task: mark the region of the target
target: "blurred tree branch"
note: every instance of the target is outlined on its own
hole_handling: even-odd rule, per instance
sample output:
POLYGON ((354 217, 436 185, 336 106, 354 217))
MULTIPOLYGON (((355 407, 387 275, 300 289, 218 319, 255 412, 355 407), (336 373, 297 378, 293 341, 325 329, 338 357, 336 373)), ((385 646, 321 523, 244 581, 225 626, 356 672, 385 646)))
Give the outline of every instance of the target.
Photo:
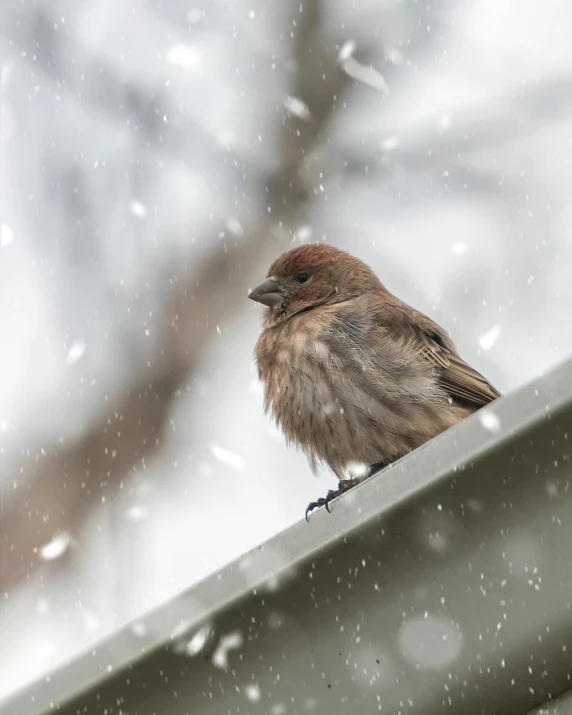
POLYGON ((43 4, 32 14, 27 11, 13 12, 9 26, 11 40, 25 53, 27 48, 34 46, 36 54, 35 66, 44 74, 46 79, 57 86, 59 92, 66 93, 81 105, 88 108, 97 116, 103 116, 118 124, 123 123, 138 141, 156 149, 165 158, 170 157, 192 169, 196 168, 195 151, 207 147, 212 151, 212 161, 219 161, 227 166, 234 166, 236 171, 256 173, 257 167, 245 156, 240 156, 236 149, 231 153, 217 142, 198 121, 173 110, 163 83, 157 85, 152 92, 133 77, 122 77, 117 69, 107 60, 94 55, 72 36, 56 30, 53 14, 47 6, 43 4), (165 122, 163 117, 171 117, 177 114, 177 121, 165 122))
MULTIPOLYGON (((268 194, 268 213, 250 233, 239 239, 224 240, 201 261, 178 271, 179 281, 164 309, 162 320, 163 334, 157 358, 151 365, 133 364, 134 376, 130 388, 110 401, 109 409, 76 442, 47 449, 45 455, 29 456, 23 467, 26 477, 19 481, 23 484, 1 508, 0 585, 3 590, 30 575, 41 563, 34 550, 50 540, 55 533, 65 531, 76 537, 87 514, 101 498, 102 490, 116 487, 160 448, 167 418, 174 397, 189 378, 214 334, 216 325, 240 308, 240 298, 245 297, 249 278, 266 250, 276 252, 267 239, 278 224, 287 234, 295 228, 307 193, 301 178, 303 166, 309 153, 320 141, 347 79, 337 64, 334 51, 326 46, 321 35, 323 2, 312 0, 302 4, 296 19, 295 66, 292 94, 307 106, 312 118, 310 123, 292 113, 284 117, 280 143, 281 167, 272 177, 260 176, 261 190, 268 194)), ((40 7, 37 17, 36 31, 46 54, 45 63, 54 78, 66 69, 56 57, 62 48, 45 41, 47 30, 52 24, 40 7)), ((161 152, 176 147, 176 155, 191 159, 193 142, 213 139, 195 135, 191 144, 184 140, 193 129, 181 128, 171 139, 160 141, 161 152)), ((146 141, 152 141, 158 131, 153 119, 157 108, 137 93, 136 105, 149 107, 141 113, 150 120, 143 123, 146 141)), ((109 106, 107 93, 116 85, 111 70, 103 68, 105 90, 100 82, 82 98, 99 104, 101 89, 107 98, 102 106, 109 106)), ((66 82, 68 91, 78 91, 71 82, 66 82)), ((65 558, 50 565, 57 568, 65 562, 65 558)))
MULTIPOLYGON (((153 94, 133 80, 122 78, 111 64, 89 54, 71 36, 55 31, 53 19, 44 4, 33 14, 14 14, 10 32, 21 49, 37 48, 36 66, 63 92, 111 120, 128 127, 135 139, 168 159, 181 161, 192 169, 195 149, 207 146, 212 157, 233 172, 254 175, 269 210, 244 237, 229 236, 222 225, 212 232, 212 249, 206 257, 173 268, 178 278, 162 308, 160 346, 151 362, 134 352, 132 381, 122 394, 113 395, 108 407, 75 443, 47 447, 45 455, 29 455, 23 465, 22 486, 0 505, 2 524, 0 543, 0 584, 4 589, 33 572, 42 563, 33 551, 61 530, 78 536, 83 520, 107 491, 115 488, 160 450, 174 399, 191 376, 219 325, 238 311, 255 268, 271 253, 277 254, 277 246, 269 240, 278 227, 284 236, 296 231, 323 168, 325 177, 364 172, 390 177, 396 166, 410 173, 429 173, 448 168, 452 190, 470 178, 479 193, 498 193, 498 176, 467 167, 464 159, 477 151, 494 151, 499 142, 507 142, 538 125, 545 119, 569 111, 572 100, 572 79, 568 75, 507 90, 498 102, 450 109, 447 122, 441 114, 417 124, 394 126, 357 147, 340 141, 341 153, 330 150, 328 125, 350 81, 339 66, 331 38, 326 36, 322 13, 327 9, 327 0, 292 3, 295 33, 289 112, 284 111, 279 141, 280 167, 270 175, 246 157, 223 150, 200 124, 183 116, 177 123, 164 124, 162 117, 171 112, 168 99, 161 87, 153 94), (380 140, 394 136, 400 141, 390 150, 380 147, 380 140)), ((506 184, 500 199, 512 199, 521 188, 506 184)), ((369 49, 364 41, 358 50, 367 59, 369 49)), ((66 562, 63 558, 50 566, 58 568, 66 562)))
POLYGON ((551 78, 542 78, 531 82, 525 86, 521 84, 507 89, 499 96, 493 96, 482 102, 454 107, 446 112, 441 112, 421 121, 399 126, 387 126, 382 133, 358 146, 347 146, 342 149, 342 155, 350 171, 361 170, 366 164, 370 171, 384 172, 384 167, 398 164, 407 170, 428 172, 451 165, 459 165, 470 155, 484 151, 493 151, 501 144, 518 139, 539 128, 546 119, 567 118, 572 108, 572 75, 564 74, 551 78), (383 149, 383 140, 389 138, 392 142, 389 148, 383 149))

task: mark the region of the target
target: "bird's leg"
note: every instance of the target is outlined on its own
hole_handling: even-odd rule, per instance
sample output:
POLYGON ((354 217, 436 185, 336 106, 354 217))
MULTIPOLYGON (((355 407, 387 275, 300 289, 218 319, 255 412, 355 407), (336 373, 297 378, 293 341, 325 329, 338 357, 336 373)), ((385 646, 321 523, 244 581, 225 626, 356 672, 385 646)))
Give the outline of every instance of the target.
POLYGON ((395 461, 400 458, 397 455, 396 457, 387 459, 374 464, 370 466, 369 471, 366 477, 369 477, 385 468, 395 461))
POLYGON ((393 460, 386 460, 370 466, 367 472, 364 476, 347 479, 341 479, 335 470, 333 470, 339 480, 338 489, 328 491, 325 497, 321 498, 316 501, 310 503, 307 508, 305 514, 306 521, 308 521, 308 514, 314 509, 324 506, 330 514, 329 503, 334 499, 362 482, 374 474, 390 464, 393 460))

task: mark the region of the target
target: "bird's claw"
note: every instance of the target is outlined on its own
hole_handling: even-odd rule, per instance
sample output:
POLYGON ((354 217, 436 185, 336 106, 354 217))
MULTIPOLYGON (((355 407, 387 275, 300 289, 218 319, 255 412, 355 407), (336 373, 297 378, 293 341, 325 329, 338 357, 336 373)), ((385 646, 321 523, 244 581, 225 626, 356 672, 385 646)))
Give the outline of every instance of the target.
POLYGON ((362 479, 349 479, 347 480, 340 480, 338 487, 338 489, 328 491, 325 497, 321 498, 316 501, 310 503, 307 508, 305 514, 306 521, 308 521, 308 514, 315 509, 324 506, 327 512, 331 513, 329 505, 334 499, 358 484, 362 479))
POLYGON ((308 516, 313 509, 318 508, 325 505, 328 512, 330 512, 329 508, 327 505, 325 498, 321 498, 316 501, 310 503, 307 508, 305 512, 305 518, 307 522, 309 521, 308 516))

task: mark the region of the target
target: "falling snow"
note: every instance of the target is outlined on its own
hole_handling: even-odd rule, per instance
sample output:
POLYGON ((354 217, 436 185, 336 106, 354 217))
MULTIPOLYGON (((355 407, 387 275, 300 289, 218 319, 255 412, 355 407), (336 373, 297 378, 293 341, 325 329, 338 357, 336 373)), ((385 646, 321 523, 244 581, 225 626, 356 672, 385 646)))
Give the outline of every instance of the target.
POLYGON ((146 635, 147 631, 147 629, 146 625, 142 622, 134 622, 131 627, 131 631, 138 637, 142 637, 146 635))
POLYGON ((259 686, 256 684, 249 684, 244 687, 244 692, 248 700, 253 703, 259 702, 261 698, 261 692, 259 686))
POLYGON ((140 521, 146 518, 148 512, 147 508, 141 505, 133 505, 126 510, 125 514, 127 518, 132 521, 140 521))
POLYGON ((356 45, 355 41, 347 40, 342 46, 339 52, 338 56, 338 60, 341 64, 345 62, 351 58, 356 49, 356 45))
POLYGON ((346 463, 345 468, 348 474, 353 478, 358 478, 366 476, 369 472, 370 466, 362 462, 354 461, 350 461, 346 463))
POLYGON ((75 339, 72 344, 68 351, 66 359, 66 363, 68 366, 77 363, 83 356, 85 352, 86 346, 84 339, 75 339))
POLYGON ((13 236, 12 231, 8 225, 2 223, 1 227, 0 242, 0 247, 3 248, 9 245, 13 240, 13 236))
POLYGON ((352 57, 342 61, 342 66, 345 72, 352 78, 377 90, 388 92, 389 90, 387 83, 381 73, 371 66, 366 66, 360 63, 352 57))
POLYGON ((450 114, 446 112, 441 114, 438 123, 438 127, 441 132, 447 131, 451 127, 452 123, 452 118, 450 114))
POLYGON ((240 631, 235 631, 221 637, 212 657, 212 661, 215 666, 221 669, 225 670, 228 666, 229 653, 242 647, 244 639, 240 631))
POLYGON ((39 550, 39 554, 41 558, 47 561, 51 561, 56 560, 62 557, 68 549, 71 542, 71 538, 69 534, 65 532, 63 532, 53 537, 51 541, 42 546, 39 550))
POLYGON ((311 121, 311 115, 308 106, 299 98, 291 96, 287 96, 284 101, 284 105, 289 113, 302 119, 306 121, 311 121))
POLYGON ((144 219, 147 215, 147 208, 140 202, 136 200, 131 200, 129 203, 129 208, 131 213, 136 217, 140 219, 144 219))
POLYGON ((170 48, 167 54, 167 60, 175 66, 187 69, 193 69, 198 67, 201 62, 201 53, 197 48, 190 45, 181 44, 170 48))
POLYGON ((238 219, 234 217, 229 217, 226 223, 226 227, 233 235, 238 237, 242 237, 244 233, 244 229, 238 219))
POLYGON ((204 648, 211 634, 212 630, 210 625, 206 624, 199 629, 185 645, 185 653, 190 656, 196 656, 204 648))
POLYGON ((245 462, 240 456, 221 447, 216 444, 211 442, 209 448, 213 456, 220 462, 229 466, 238 471, 243 470, 245 466, 245 462))
POLYGON ((380 143, 381 148, 385 151, 389 152, 395 149, 400 145, 400 141, 398 137, 393 136, 389 136, 384 138, 380 143))
POLYGON ((501 326, 497 324, 490 329, 485 333, 478 337, 478 343, 482 350, 487 351, 493 347, 497 341, 500 335, 502 330, 501 326))
MULTIPOLYGON (((270 543, 266 539, 302 518, 305 505, 334 486, 332 474, 313 478, 304 459, 263 412, 262 385, 250 365, 263 309, 246 300, 246 287, 263 281, 271 261, 288 247, 322 240, 348 250, 369 263, 389 289, 448 328, 466 360, 507 393, 562 362, 572 354, 570 260, 572 166, 569 89, 572 5, 558 0, 472 3, 470 14, 439 3, 344 1, 314 13, 312 3, 96 2, 32 2, 8 24, 2 70, 2 166, 5 198, 0 237, 2 334, 0 402, 0 498, 12 528, 0 549, 3 576, 0 663, 0 698, 34 678, 47 693, 46 672, 86 650, 104 678, 108 662, 93 642, 127 622, 121 637, 140 657, 174 632, 176 673, 157 673, 158 683, 188 711, 187 694, 235 700, 218 710, 286 715, 362 705, 367 712, 417 713, 428 696, 435 708, 452 713, 479 695, 479 679, 511 678, 519 660, 509 656, 521 622, 537 635, 526 655, 534 672, 521 668, 512 691, 540 693, 543 647, 558 635, 540 628, 548 601, 562 593, 554 544, 565 544, 571 433, 556 429, 563 411, 547 409, 566 395, 541 388, 532 406, 545 414, 547 464, 532 438, 510 452, 524 482, 537 471, 534 500, 504 469, 496 500, 473 475, 480 463, 453 432, 441 440, 454 451, 445 455, 437 441, 347 496, 327 515, 270 543), (376 538, 363 542, 346 569, 334 543, 347 524, 361 521, 364 490, 381 505, 393 504, 404 488, 423 488, 434 464, 447 471, 453 459, 455 477, 434 502, 417 493, 420 508, 400 537, 397 510, 377 524, 376 538), (234 583, 246 599, 256 576, 256 621, 213 615, 208 627, 212 580, 191 602, 192 585, 236 557, 219 584, 223 597, 234 583), (308 664, 291 659, 282 639, 310 643, 303 623, 317 627, 328 608, 333 617, 329 634, 340 639, 329 660, 307 651, 308 664), (374 627, 365 609, 346 607, 358 593, 360 577, 380 607, 374 627), (304 619, 296 619, 287 589, 308 587, 304 619), (295 556, 326 538, 331 553, 301 563, 295 556), (164 619, 140 614, 173 597, 176 608, 164 619), (296 663, 304 686, 288 693, 289 662, 296 663), (206 680, 192 684, 192 674, 205 658, 206 680), (470 620, 475 598, 484 618, 470 620), (336 586, 320 594, 323 577, 336 586), (533 500, 535 523, 525 507, 533 500), (496 550, 487 564, 489 539, 496 550), (400 545, 412 550, 400 560, 400 545)), ((480 411, 457 432, 493 445, 513 437, 510 396, 480 411)), ((322 422, 342 407, 332 400, 321 400, 315 417, 322 422)), ((107 710, 130 712, 120 691, 107 710)), ((324 354, 323 341, 305 344, 316 360, 324 354)), ((347 472, 361 477, 366 466, 355 462, 347 472)))
POLYGON ((388 60, 393 64, 397 66, 401 65, 405 60, 403 53, 394 47, 389 47, 385 50, 385 54, 388 60))
POLYGON ((501 430, 501 425, 499 417, 493 412, 489 409, 480 409, 479 416, 479 420, 482 426, 487 430, 492 433, 497 433, 501 430))
POLYGON ((294 236, 293 242, 298 242, 302 244, 308 243, 311 240, 313 232, 311 226, 307 224, 303 224, 296 229, 294 236))

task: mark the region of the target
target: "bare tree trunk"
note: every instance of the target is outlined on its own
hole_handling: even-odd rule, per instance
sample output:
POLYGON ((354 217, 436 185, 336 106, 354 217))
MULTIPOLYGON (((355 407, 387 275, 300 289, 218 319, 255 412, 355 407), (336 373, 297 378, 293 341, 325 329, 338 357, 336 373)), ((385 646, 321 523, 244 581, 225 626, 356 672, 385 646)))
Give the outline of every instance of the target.
MULTIPOLYGON (((239 309, 258 262, 277 252, 276 246, 268 240, 278 226, 287 236, 295 230, 309 192, 302 178, 308 156, 321 140, 348 78, 338 66, 334 49, 325 47, 322 34, 322 2, 304 2, 296 17, 295 66, 292 95, 307 107, 312 120, 291 112, 285 119, 280 140, 281 168, 265 182, 268 193, 268 216, 248 236, 222 242, 219 249, 185 272, 186 279, 180 279, 161 320, 163 328, 160 356, 151 367, 134 365, 136 376, 130 389, 115 399, 109 408, 82 438, 72 444, 54 447, 38 459, 30 457, 24 468, 24 486, 1 508, 0 569, 0 588, 5 590, 34 571, 40 563, 35 550, 59 532, 77 535, 87 515, 102 496, 115 488, 161 447, 167 417, 174 397, 192 373, 219 324, 239 309)), ((49 565, 55 569, 65 563, 65 557, 49 565)))

